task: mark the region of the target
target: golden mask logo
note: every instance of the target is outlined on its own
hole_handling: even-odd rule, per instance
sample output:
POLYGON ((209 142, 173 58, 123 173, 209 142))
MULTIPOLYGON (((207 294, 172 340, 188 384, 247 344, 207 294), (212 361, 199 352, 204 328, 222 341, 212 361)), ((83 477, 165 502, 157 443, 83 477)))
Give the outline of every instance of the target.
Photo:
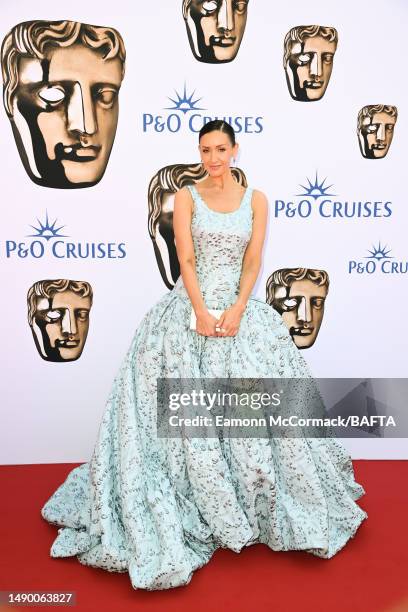
POLYGON ((357 126, 357 132, 360 149, 363 156, 368 159, 377 159, 384 158, 387 154, 393 138, 394 130, 398 115, 396 106, 379 104, 377 105, 368 105, 363 107, 358 113, 357 126))
POLYGON ((207 63, 223 63, 233 61, 237 54, 244 34, 246 24, 248 0, 183 0, 182 9, 191 49, 195 58, 199 61, 207 63))
POLYGON ((278 269, 270 275, 266 284, 266 302, 274 308, 281 316, 289 331, 296 346, 300 349, 310 348, 315 342, 323 320, 325 302, 329 287, 329 278, 327 272, 320 270, 304 268, 278 269))
POLYGON ((81 356, 87 337, 89 325, 89 313, 92 305, 93 295, 91 285, 84 281, 78 281, 60 279, 56 280, 44 280, 36 282, 29 290, 27 295, 28 313, 28 320, 39 355, 45 360, 54 362, 73 361, 81 356))
POLYGON ((73 21, 30 21, 16 25, 4 39, 1 54, 4 89, 4 105, 10 120, 21 160, 30 178, 39 185, 58 188, 77 188, 93 186, 100 181, 105 171, 115 137, 119 111, 118 94, 124 74, 125 60, 125 48, 120 34, 112 28, 89 25, 73 21))
MULTIPOLYGON (((201 163, 196 164, 176 164, 161 168, 153 177, 150 182, 148 192, 148 230, 152 240, 157 263, 163 280, 168 289, 172 289, 180 275, 180 268, 176 250, 173 226, 174 196, 176 192, 186 185, 194 184, 201 181, 208 176, 201 163)), ((245 175, 239 168, 231 167, 231 171, 235 179, 240 185, 247 186, 245 175)))
POLYGON ((283 62, 287 83, 291 97, 295 100, 302 101, 316 101, 323 97, 328 85, 332 71, 334 55, 337 49, 338 35, 336 28, 317 25, 296 26, 287 33, 284 42, 284 53, 283 62))

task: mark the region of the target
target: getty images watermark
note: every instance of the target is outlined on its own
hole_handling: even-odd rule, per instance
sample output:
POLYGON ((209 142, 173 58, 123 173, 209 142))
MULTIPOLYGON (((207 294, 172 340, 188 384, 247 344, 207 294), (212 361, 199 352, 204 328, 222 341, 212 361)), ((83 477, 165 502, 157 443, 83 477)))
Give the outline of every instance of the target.
POLYGON ((402 400, 408 390, 408 379, 374 379, 250 378, 236 379, 159 378, 157 390, 157 434, 159 438, 224 437, 246 438, 329 437, 406 437, 408 432, 408 421, 402 400))

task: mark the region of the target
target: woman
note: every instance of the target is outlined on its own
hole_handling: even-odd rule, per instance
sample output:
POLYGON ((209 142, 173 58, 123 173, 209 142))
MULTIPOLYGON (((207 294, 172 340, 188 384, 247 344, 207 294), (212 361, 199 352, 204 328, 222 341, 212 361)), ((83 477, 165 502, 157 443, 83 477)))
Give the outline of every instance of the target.
POLYGON ((159 438, 157 434, 157 378, 235 378, 312 377, 279 314, 251 293, 259 271, 267 217, 266 196, 250 188, 244 190, 232 178, 230 164, 238 149, 232 127, 221 120, 205 124, 199 135, 199 149, 208 177, 197 187, 182 188, 175 196, 174 229, 181 274, 174 288, 147 312, 136 332, 110 394, 91 461, 75 468, 42 509, 43 518, 62 527, 51 549, 52 557, 78 556, 79 562, 111 571, 128 571, 134 588, 165 589, 189 583, 194 570, 204 565, 219 546, 238 552, 244 547, 261 541, 274 550, 303 550, 323 558, 331 558, 354 534, 367 515, 355 502, 365 491, 354 479, 351 457, 334 438, 180 438, 159 438), (196 318, 196 330, 189 328, 193 312, 196 318), (214 316, 208 312, 214 307, 222 312, 214 316))

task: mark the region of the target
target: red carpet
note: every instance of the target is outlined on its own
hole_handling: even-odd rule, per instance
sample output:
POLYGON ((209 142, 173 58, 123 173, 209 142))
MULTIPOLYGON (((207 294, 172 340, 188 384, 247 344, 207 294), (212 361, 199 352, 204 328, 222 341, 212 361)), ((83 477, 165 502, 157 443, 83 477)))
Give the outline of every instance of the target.
MULTIPOLYGON (((216 612, 226 609, 232 612, 266 611, 277 612, 299 611, 306 612, 408 612, 408 539, 407 520, 408 498, 408 461, 359 460, 354 462, 356 478, 365 488, 367 494, 357 503, 368 512, 368 517, 352 540, 331 560, 323 560, 301 551, 275 552, 263 545, 254 545, 237 554, 227 550, 218 550, 205 567, 196 571, 189 585, 165 591, 133 590, 127 573, 111 573, 81 565, 76 558, 56 559, 49 558, 49 550, 58 528, 50 525, 40 516, 40 508, 76 464, 6 466, 0 467, 2 498, 0 524, 1 557, 0 564, 0 590, 70 590, 76 592, 77 605, 66 609, 82 611, 97 611, 200 612, 216 612)), ((8 610, 25 609, 12 606, 8 610)))

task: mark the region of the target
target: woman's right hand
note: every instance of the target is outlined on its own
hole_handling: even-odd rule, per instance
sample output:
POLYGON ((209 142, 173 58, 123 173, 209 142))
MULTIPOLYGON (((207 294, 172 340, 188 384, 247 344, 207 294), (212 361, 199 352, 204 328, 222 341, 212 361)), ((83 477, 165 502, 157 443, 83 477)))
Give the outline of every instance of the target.
POLYGON ((217 333, 215 329, 215 326, 218 319, 216 318, 207 311, 196 314, 196 332, 201 335, 208 336, 217 336, 217 333))

